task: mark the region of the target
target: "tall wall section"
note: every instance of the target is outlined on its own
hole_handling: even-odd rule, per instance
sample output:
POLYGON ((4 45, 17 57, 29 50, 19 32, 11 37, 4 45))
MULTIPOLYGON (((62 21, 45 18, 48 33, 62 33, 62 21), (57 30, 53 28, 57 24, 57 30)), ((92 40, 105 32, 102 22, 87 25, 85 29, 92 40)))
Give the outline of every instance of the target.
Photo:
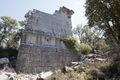
POLYGON ((21 45, 21 47, 19 51, 20 54, 18 56, 18 61, 19 61, 17 65, 17 67, 20 72, 29 73, 38 73, 42 71, 54 70, 59 69, 65 66, 66 65, 70 65, 71 62, 74 61, 78 60, 78 55, 77 57, 75 53, 72 53, 67 50, 57 48, 45 47, 38 46, 32 45, 33 46, 29 45, 23 45, 25 44, 21 45))
POLYGON ((18 72, 29 73, 38 73, 42 71, 55 70, 61 68, 66 65, 69 65, 72 61, 76 61, 78 60, 78 56, 77 53, 73 52, 70 52, 65 46, 63 42, 63 38, 65 38, 71 36, 72 36, 72 30, 71 32, 72 27, 71 22, 71 16, 73 13, 73 11, 68 9, 64 7, 61 7, 59 11, 55 11, 55 13, 53 14, 49 14, 36 10, 30 11, 25 15, 27 24, 25 28, 25 29, 22 34, 22 38, 21 42, 17 59, 17 63, 16 68, 18 72))

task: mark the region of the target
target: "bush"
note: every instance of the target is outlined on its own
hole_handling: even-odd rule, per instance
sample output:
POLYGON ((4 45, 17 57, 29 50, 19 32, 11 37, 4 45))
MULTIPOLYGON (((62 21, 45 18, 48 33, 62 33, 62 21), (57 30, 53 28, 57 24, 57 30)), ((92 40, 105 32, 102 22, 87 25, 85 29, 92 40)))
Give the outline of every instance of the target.
POLYGON ((98 41, 97 41, 94 47, 95 49, 99 50, 103 50, 108 48, 108 46, 104 40, 100 40, 98 41))
POLYGON ((87 74, 84 72, 79 73, 75 71, 70 72, 65 74, 62 73, 56 74, 52 77, 54 78, 50 80, 93 80, 92 76, 88 74, 87 74))
POLYGON ((67 38, 63 40, 64 43, 67 48, 70 49, 75 50, 76 48, 76 41, 77 43, 76 39, 75 39, 72 37, 68 38, 67 38))
POLYGON ((83 43, 79 44, 75 38, 71 37, 69 38, 67 38, 63 40, 63 41, 65 45, 68 49, 73 50, 78 52, 79 51, 84 54, 87 54, 91 52, 92 50, 91 46, 90 46, 87 44, 83 43))
POLYGON ((113 61, 107 68, 103 68, 101 69, 105 74, 107 77, 108 78, 110 79, 115 78, 115 80, 117 80, 117 78, 120 78, 120 61, 113 61))
POLYGON ((107 80, 119 80, 120 76, 120 61, 116 60, 118 61, 113 61, 115 60, 111 61, 111 60, 104 63, 102 63, 99 65, 99 69, 104 73, 106 77, 104 78, 107 80))
POLYGON ((107 61, 105 62, 101 62, 103 63, 99 64, 99 69, 103 71, 103 72, 107 71, 111 64, 111 61, 107 61))
POLYGON ((92 50, 91 46, 87 45, 89 44, 81 43, 79 47, 81 53, 83 54, 87 54, 91 52, 92 50))
POLYGON ((50 80, 80 80, 80 76, 81 77, 79 73, 73 71, 65 74, 63 73, 56 74, 52 77, 55 78, 50 80))

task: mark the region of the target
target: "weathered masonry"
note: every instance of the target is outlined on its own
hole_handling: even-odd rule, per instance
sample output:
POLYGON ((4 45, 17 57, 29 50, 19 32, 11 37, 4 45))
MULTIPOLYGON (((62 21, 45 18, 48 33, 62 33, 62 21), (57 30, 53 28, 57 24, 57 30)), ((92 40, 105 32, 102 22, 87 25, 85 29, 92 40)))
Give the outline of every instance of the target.
POLYGON ((72 61, 76 61, 78 58, 77 54, 71 52, 67 50, 62 40, 64 38, 69 37, 67 36, 72 36, 72 30, 71 32, 72 27, 71 22, 71 16, 74 12, 73 11, 66 8, 66 7, 62 7, 58 10, 56 10, 54 14, 50 14, 39 11, 34 9, 33 11, 29 11, 25 16, 27 24, 25 27, 25 29, 22 34, 22 39, 21 44, 19 50, 17 62, 17 69, 19 72, 30 73, 38 73, 42 71, 53 70, 58 69, 66 65, 69 65, 72 61))

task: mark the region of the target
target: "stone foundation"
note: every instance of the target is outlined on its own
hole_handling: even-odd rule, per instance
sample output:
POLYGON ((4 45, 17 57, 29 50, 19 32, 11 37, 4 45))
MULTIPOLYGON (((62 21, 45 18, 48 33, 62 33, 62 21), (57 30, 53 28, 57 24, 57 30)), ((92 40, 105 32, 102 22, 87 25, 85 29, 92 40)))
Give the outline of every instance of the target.
POLYGON ((17 62, 17 71, 25 73, 40 73, 42 71, 54 70, 59 69, 65 66, 66 65, 71 65, 69 64, 73 61, 77 61, 79 57, 78 57, 77 53, 71 52, 70 52, 67 50, 58 48, 46 47, 34 45, 31 45, 21 44, 19 51, 17 62))

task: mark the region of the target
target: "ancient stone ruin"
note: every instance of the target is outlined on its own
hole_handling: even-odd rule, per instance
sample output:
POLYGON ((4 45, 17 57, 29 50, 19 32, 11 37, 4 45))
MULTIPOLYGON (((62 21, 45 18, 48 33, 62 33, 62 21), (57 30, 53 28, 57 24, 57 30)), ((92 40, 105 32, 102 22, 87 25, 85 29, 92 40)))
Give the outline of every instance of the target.
POLYGON ((66 65, 68 65, 73 61, 79 60, 77 54, 74 53, 69 51, 65 46, 63 42, 63 38, 65 38, 71 36, 72 36, 72 30, 71 32, 72 27, 71 22, 71 16, 74 12, 73 11, 68 9, 65 7, 60 7, 60 9, 55 11, 55 13, 54 14, 50 14, 46 13, 33 9, 33 11, 29 11, 25 16, 27 24, 25 27, 25 29, 22 34, 22 38, 21 43, 19 50, 17 61, 17 71, 25 73, 38 73, 42 71, 53 70, 55 70, 61 68, 66 65))

